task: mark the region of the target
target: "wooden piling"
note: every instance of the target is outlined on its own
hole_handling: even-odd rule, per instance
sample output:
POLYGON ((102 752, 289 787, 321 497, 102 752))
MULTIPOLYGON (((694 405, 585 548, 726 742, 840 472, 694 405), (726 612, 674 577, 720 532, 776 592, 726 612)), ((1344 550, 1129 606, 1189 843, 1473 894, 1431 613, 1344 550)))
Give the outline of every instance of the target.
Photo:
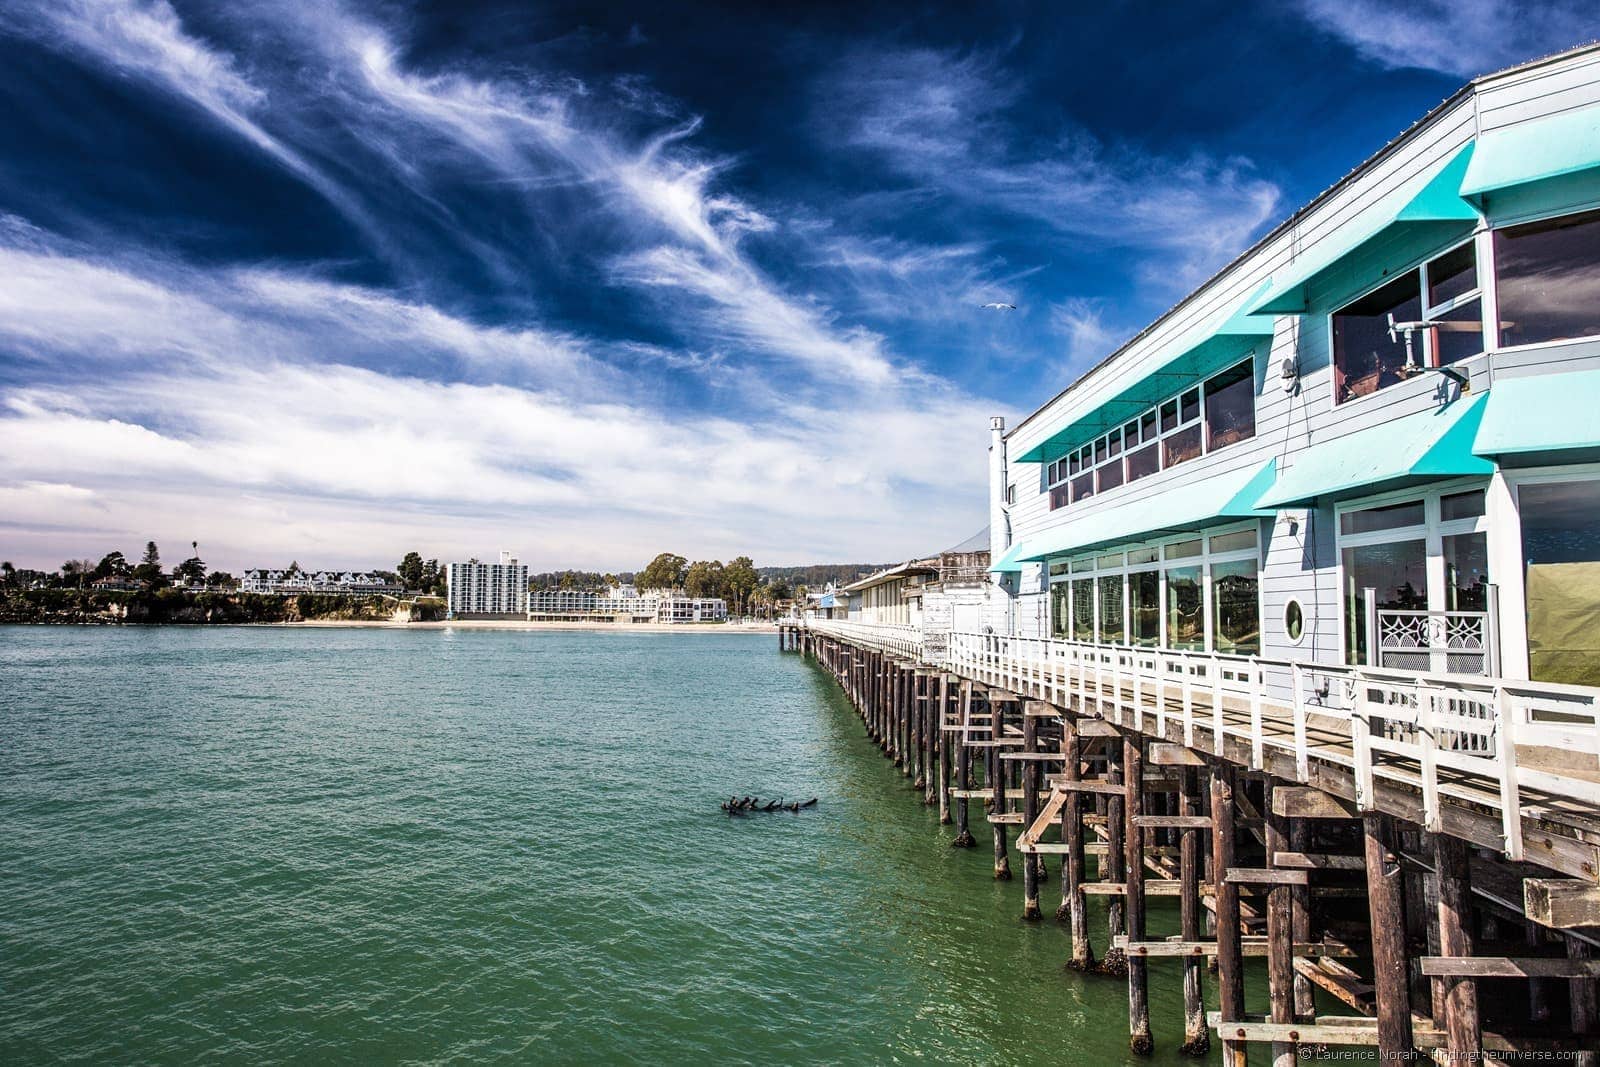
POLYGON ((956 808, 957 835, 952 842, 952 847, 967 848, 975 847, 975 840, 970 830, 970 808, 969 795, 972 788, 972 750, 967 741, 970 736, 974 691, 973 683, 969 680, 962 680, 960 687, 960 719, 962 731, 958 736, 958 747, 956 753, 956 777, 958 794, 956 808))
POLYGON ((939 694, 936 738, 938 747, 938 796, 939 820, 941 825, 949 825, 952 821, 950 798, 952 771, 951 747, 956 737, 947 728, 953 706, 952 676, 943 672, 939 678, 939 694))
MULTIPOLYGON (((1037 758, 1029 758, 1022 764, 1021 774, 1023 827, 1031 827, 1038 816, 1037 792, 1040 786, 1041 768, 1037 758)), ((1041 919, 1037 855, 1024 853, 1022 857, 1024 890, 1023 920, 1031 921, 1041 919)), ((1036 757, 1039 717, 1031 713, 1040 702, 1030 701, 1024 704, 1022 722, 1023 738, 1022 753, 1029 757, 1036 757)))
POLYGON ((1246 1043, 1231 1036, 1228 1023, 1244 1019, 1244 998, 1238 885, 1225 877, 1227 871, 1235 865, 1234 805, 1235 773, 1231 766, 1218 761, 1210 767, 1210 787, 1217 950, 1220 1029, 1224 1067, 1246 1067, 1246 1043))
MULTIPOLYGON (((1285 1024, 1294 1022, 1292 905, 1291 888, 1289 884, 1272 884, 1268 890, 1267 909, 1268 980, 1270 1021, 1285 1024)), ((1289 817, 1274 811, 1271 797, 1272 783, 1269 778, 1264 784, 1262 809, 1266 819, 1265 836, 1266 864, 1269 869, 1277 866, 1276 856, 1289 850, 1289 817)), ((1296 1060, 1296 1048, 1293 1042, 1275 1041, 1270 1048, 1274 1067, 1293 1067, 1296 1060)))
POLYGON ((1396 853, 1393 817, 1377 811, 1368 811, 1362 817, 1377 1016, 1380 1058, 1393 1062, 1411 1059, 1414 1053, 1409 989, 1409 974, 1403 909, 1402 866, 1396 853))
POLYGON ((1062 906, 1069 918, 1072 943, 1071 968, 1086 972, 1095 969, 1096 962, 1088 929, 1086 895, 1084 891, 1085 865, 1082 793, 1069 787, 1080 780, 1081 741, 1075 712, 1068 711, 1063 717, 1063 731, 1064 777, 1069 786, 1062 811, 1062 836, 1066 846, 1062 876, 1062 906))
MULTIPOLYGON (((1469 924, 1471 896, 1468 849, 1462 841, 1442 834, 1432 834, 1431 841, 1437 891, 1439 955, 1447 957, 1468 957, 1474 954, 1469 924)), ((1483 1051, 1475 979, 1462 976, 1443 976, 1432 979, 1443 1015, 1434 1019, 1435 1026, 1445 1032, 1447 1054, 1452 1064, 1481 1063, 1483 1051)))
MULTIPOLYGON (((1144 806, 1143 755, 1143 737, 1129 731, 1123 735, 1123 774, 1126 781, 1124 799, 1126 822, 1124 829, 1126 881, 1125 906, 1128 943, 1139 943, 1145 941, 1144 830, 1139 821, 1144 806)), ((1143 953, 1129 952, 1127 962, 1130 1049, 1135 1055, 1148 1056, 1154 1052, 1149 1015, 1147 963, 1143 953)))
MULTIPOLYGON (((1200 891, 1202 829, 1187 826, 1180 833, 1180 938, 1194 943, 1202 938, 1201 914, 1203 910, 1200 891)), ((1184 1040, 1180 1051, 1190 1056, 1206 1056, 1210 1048, 1210 1032, 1206 1022, 1202 988, 1203 959, 1191 955, 1184 960, 1183 996, 1184 1002, 1184 1040)), ((1183 765, 1180 771, 1179 816, 1198 816, 1200 812, 1197 768, 1183 765)))
POLYGON ((992 809, 990 818, 993 833, 994 851, 994 876, 996 880, 1010 880, 1012 876, 1007 849, 1007 835, 1005 823, 996 818, 1004 815, 1007 809, 1006 800, 1006 775, 1000 758, 1001 748, 996 742, 1003 737, 1003 710, 1006 702, 991 695, 989 706, 991 718, 991 746, 985 750, 988 754, 988 778, 991 785, 992 809))

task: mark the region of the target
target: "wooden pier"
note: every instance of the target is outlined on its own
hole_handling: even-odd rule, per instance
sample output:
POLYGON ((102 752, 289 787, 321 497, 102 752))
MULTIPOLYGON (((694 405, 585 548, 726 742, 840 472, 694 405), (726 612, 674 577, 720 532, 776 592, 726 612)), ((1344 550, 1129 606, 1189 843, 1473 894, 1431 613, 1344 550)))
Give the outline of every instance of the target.
POLYGON ((867 733, 953 829, 952 846, 976 847, 975 823, 989 826, 995 879, 1020 880, 1021 916, 1040 921, 1048 858, 1059 857, 1060 921, 1071 929, 1070 968, 1126 983, 1130 1047, 1138 1055, 1155 1050, 1147 979, 1151 966, 1183 969, 1182 1052, 1201 1056, 1218 1040, 1227 1064, 1243 1066, 1248 1044, 1266 1044, 1276 1067, 1289 1067, 1309 1046, 1372 1046, 1383 1059, 1426 1056, 1441 1064, 1493 1057, 1600 1065, 1600 805, 1593 800, 1600 773, 1519 767, 1506 719, 1427 719, 1425 741, 1392 726, 1403 713, 1367 679, 1360 713, 1342 726, 1273 698, 1265 687, 1229 690, 1219 679, 1142 673, 1136 657, 1107 663, 1071 655, 1025 656, 983 637, 988 653, 925 647, 910 630, 815 622, 780 626, 780 648, 809 656, 836 680, 862 719, 867 733), (1498 732, 1497 766, 1512 782, 1493 782, 1452 748, 1481 750, 1473 730, 1498 732), (1151 896, 1178 897, 1178 936, 1153 938, 1145 925, 1151 896), (1245 958, 1265 958, 1268 1012, 1246 1013, 1245 958), (1108 899, 1108 929, 1091 930, 1088 897, 1108 899), (1205 972, 1213 960, 1216 1011, 1206 1011, 1205 972))

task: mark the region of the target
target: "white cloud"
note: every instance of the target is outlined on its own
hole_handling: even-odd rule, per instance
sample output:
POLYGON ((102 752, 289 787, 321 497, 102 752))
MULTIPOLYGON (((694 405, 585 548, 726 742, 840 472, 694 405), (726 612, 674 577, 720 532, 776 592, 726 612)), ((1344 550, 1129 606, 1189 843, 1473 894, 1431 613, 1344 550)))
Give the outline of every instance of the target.
POLYGON ((1084 129, 1067 125, 1046 143, 1023 142, 1010 112, 1021 94, 993 61, 979 54, 917 50, 863 52, 847 57, 819 81, 813 125, 823 140, 865 152, 893 171, 973 212, 1007 214, 1036 221, 1065 236, 1092 238, 1096 243, 1155 250, 1164 257, 1163 278, 1181 284, 1195 283, 1246 246, 1279 209, 1280 190, 1241 159, 1218 159, 1199 153, 1167 158, 1103 142, 1084 129))
POLYGON ((1591 41, 1600 30, 1593 3, 1586 0, 1550 0, 1528 3, 1508 3, 1503 0, 1420 0, 1402 5, 1376 0, 1298 0, 1306 19, 1347 43, 1372 62, 1390 69, 1414 68, 1432 70, 1466 79, 1591 41))

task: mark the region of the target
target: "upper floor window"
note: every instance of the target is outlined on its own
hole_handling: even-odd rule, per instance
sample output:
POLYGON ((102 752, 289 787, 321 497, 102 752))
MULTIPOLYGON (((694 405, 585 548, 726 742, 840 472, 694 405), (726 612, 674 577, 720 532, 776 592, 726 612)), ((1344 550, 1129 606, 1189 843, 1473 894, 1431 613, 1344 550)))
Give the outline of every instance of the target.
POLYGON ((1600 210, 1496 230, 1494 240, 1501 345, 1525 345, 1600 334, 1600 210))
POLYGON ((1332 319, 1335 404, 1366 395, 1409 378, 1426 367, 1447 365, 1483 351, 1481 303, 1474 244, 1469 241, 1395 278, 1334 313, 1332 319))
POLYGON ((1253 360, 1247 359, 1149 410, 1047 466, 1046 477, 1050 492, 1050 507, 1054 509, 1141 478, 1253 436, 1255 387, 1253 360))

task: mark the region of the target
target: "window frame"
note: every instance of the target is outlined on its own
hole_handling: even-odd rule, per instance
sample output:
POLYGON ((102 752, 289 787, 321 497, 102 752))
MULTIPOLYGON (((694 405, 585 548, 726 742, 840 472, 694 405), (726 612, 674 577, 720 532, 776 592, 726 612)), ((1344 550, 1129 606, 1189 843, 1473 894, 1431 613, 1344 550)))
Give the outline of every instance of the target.
MULTIPOLYGON (((1494 303, 1496 310, 1493 335, 1496 343, 1491 350, 1497 353, 1514 353, 1573 344, 1591 344, 1600 339, 1600 334, 1504 346, 1499 344, 1500 337, 1498 305, 1499 301, 1499 266, 1495 252, 1494 235, 1500 231, 1562 218, 1573 215, 1593 214, 1600 210, 1600 198, 1575 206, 1569 206, 1554 210, 1544 210, 1500 218, 1485 229, 1493 274, 1494 303)), ((1486 316, 1485 321, 1486 332, 1490 324, 1486 316)), ((1480 262, 1480 285, 1482 280, 1482 270, 1480 262)))
MULTIPOLYGON (((1345 608, 1346 572, 1343 549, 1420 540, 1424 543, 1428 611, 1444 611, 1445 588, 1443 538, 1462 534, 1485 533, 1491 568, 1497 559, 1495 540, 1500 534, 1490 522, 1491 480, 1479 477, 1454 479, 1421 487, 1387 492, 1336 503, 1334 507, 1334 566, 1338 625, 1337 646, 1341 664, 1348 648, 1349 622, 1345 608), (1354 534, 1343 533, 1343 516, 1349 513, 1417 501, 1423 504, 1423 521, 1419 524, 1354 534), (1485 514, 1461 519, 1441 520, 1441 498, 1471 491, 1482 491, 1485 495, 1485 514)), ((1497 585, 1500 580, 1491 570, 1491 577, 1497 585)), ((1365 664, 1348 664, 1357 668, 1365 664)))
MULTIPOLYGON (((1330 400, 1332 409, 1337 410, 1381 394, 1394 386, 1380 387, 1366 394, 1341 401, 1332 383, 1338 372, 1334 320, 1343 311, 1408 274, 1415 274, 1419 287, 1419 304, 1421 317, 1425 321, 1447 314, 1475 300, 1480 300, 1480 329, 1485 342, 1481 353, 1502 350, 1489 345, 1488 321, 1484 313, 1489 304, 1485 294, 1493 286, 1487 285, 1481 245, 1476 232, 1462 239, 1425 254, 1406 267, 1390 272, 1342 301, 1325 315, 1325 332, 1330 373, 1330 400), (1428 265, 1466 246, 1473 247, 1475 284, 1471 289, 1438 305, 1428 305, 1429 287, 1428 265)), ((1439 368, 1437 330, 1430 328, 1420 331, 1422 349, 1419 369, 1439 368)), ((1498 341, 1498 323, 1494 338, 1498 341)))

